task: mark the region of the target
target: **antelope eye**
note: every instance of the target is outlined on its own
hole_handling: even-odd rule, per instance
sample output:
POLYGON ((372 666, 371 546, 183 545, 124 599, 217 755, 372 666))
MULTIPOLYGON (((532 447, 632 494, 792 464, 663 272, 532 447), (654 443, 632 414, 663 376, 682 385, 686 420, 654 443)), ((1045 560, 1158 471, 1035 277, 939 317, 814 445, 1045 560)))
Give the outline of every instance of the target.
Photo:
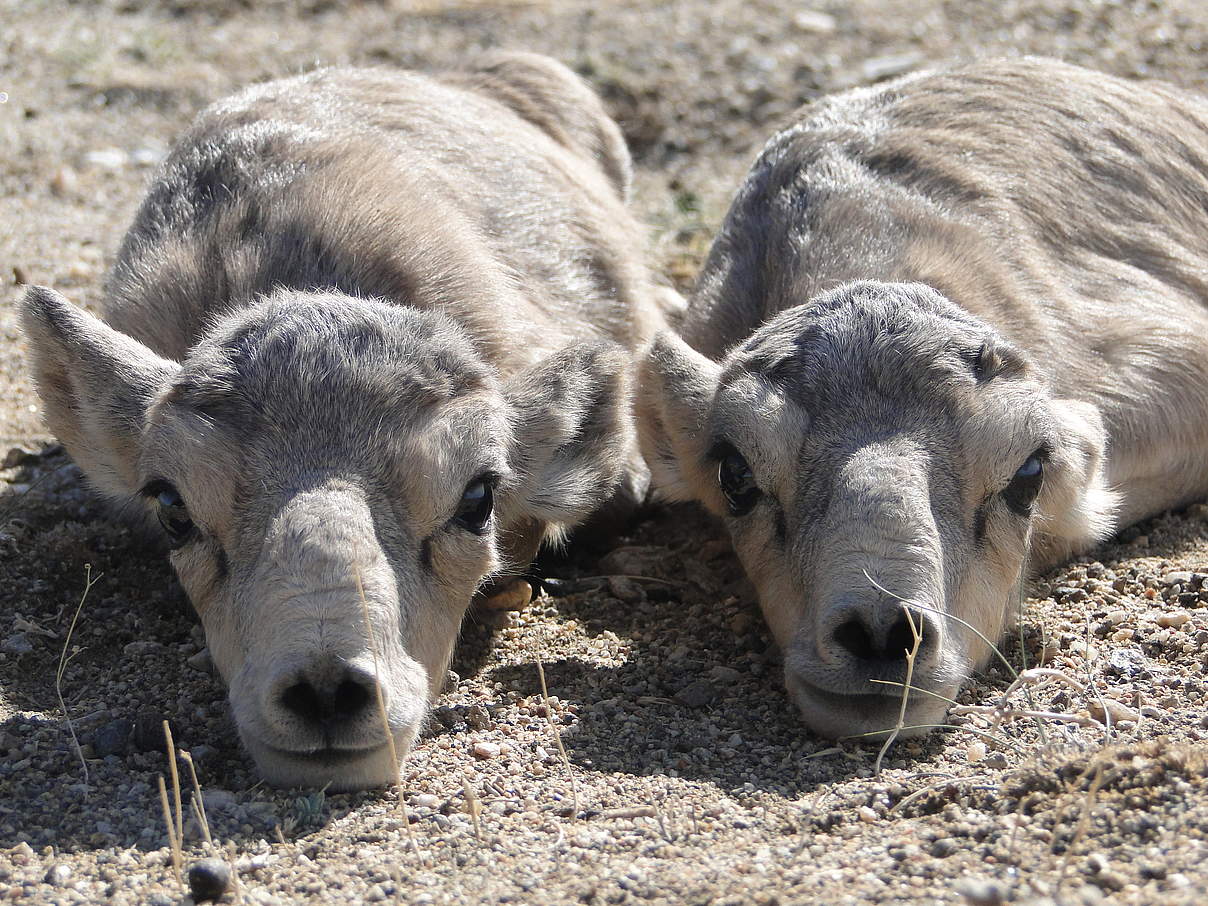
POLYGON ((1019 468, 1002 493, 1003 499, 1011 510, 1021 516, 1028 516, 1043 484, 1044 462, 1044 452, 1038 449, 1019 468))
POLYGON ((158 520, 168 537, 172 549, 176 549, 184 545, 194 534, 195 526, 189 515, 186 505, 177 489, 168 482, 160 481, 148 486, 143 493, 155 500, 158 520))
POLYGON ((718 458, 718 481, 723 494, 727 501, 731 515, 738 517, 746 515, 755 505, 761 495, 748 462, 732 445, 724 444, 715 451, 718 458))
POLYGON ((472 533, 480 535, 484 533, 493 511, 493 491, 494 479, 490 476, 483 476, 472 481, 466 486, 452 521, 472 533))

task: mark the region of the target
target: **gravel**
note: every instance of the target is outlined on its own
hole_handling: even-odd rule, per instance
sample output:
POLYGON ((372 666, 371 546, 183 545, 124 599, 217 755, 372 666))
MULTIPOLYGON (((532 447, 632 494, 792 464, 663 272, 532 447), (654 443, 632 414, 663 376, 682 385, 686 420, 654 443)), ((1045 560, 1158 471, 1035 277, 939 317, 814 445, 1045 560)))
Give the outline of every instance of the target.
MULTIPOLYGON (((342 795, 264 788, 240 745, 190 611, 157 544, 115 521, 41 425, 12 308, 19 288, 5 285, 0 308, 0 759, 0 898, 42 903, 180 904, 190 888, 176 880, 156 780, 168 774, 161 720, 197 764, 213 851, 189 806, 191 781, 182 761, 184 866, 217 859, 249 903, 857 903, 1202 904, 1208 894, 1208 504, 1154 519, 1036 582, 1003 652, 1014 668, 1042 663, 1077 681, 1044 683, 1006 695, 1011 673, 995 664, 959 695, 962 705, 999 706, 1000 727, 972 713, 985 735, 952 730, 894 744, 876 776, 876 749, 812 738, 797 720, 781 686, 777 654, 721 529, 693 509, 658 509, 603 551, 579 551, 543 566, 561 581, 523 612, 467 622, 448 687, 404 768, 400 791, 342 795), (67 638, 88 575, 97 580, 67 638), (1071 720, 1023 718, 1024 710, 1048 711, 1071 720), (542 696, 536 663, 544 664, 550 697, 542 696)), ((1202 4, 1031 0, 1011 3, 869 0, 786 6, 766 0, 593 4, 464 0, 397 5, 171 0, 152 12, 130 2, 0 1, 6 102, 0 105, 0 276, 50 283, 84 306, 97 305, 104 269, 134 211, 151 165, 202 104, 242 84, 329 61, 442 67, 497 44, 551 52, 587 75, 620 120, 637 158, 635 203, 650 227, 655 259, 682 287, 692 277, 737 180, 776 120, 815 95, 946 59, 1002 52, 1055 54, 1125 75, 1156 75, 1208 89, 1208 12, 1202 4)))

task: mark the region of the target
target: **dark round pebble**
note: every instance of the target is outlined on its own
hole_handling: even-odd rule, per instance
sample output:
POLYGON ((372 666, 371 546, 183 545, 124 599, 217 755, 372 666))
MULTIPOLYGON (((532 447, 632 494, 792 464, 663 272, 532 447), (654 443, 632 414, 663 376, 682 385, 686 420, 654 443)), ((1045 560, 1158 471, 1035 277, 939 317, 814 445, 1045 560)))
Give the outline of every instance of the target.
POLYGON ((98 757, 104 757, 112 755, 123 755, 126 751, 134 724, 129 719, 119 718, 104 724, 95 731, 92 737, 92 744, 94 751, 98 757))
POLYGON ((213 858, 207 858, 194 863, 188 870, 188 880, 191 896, 195 902, 202 902, 216 900, 222 897, 230 885, 232 877, 231 868, 224 860, 213 858))
MULTIPOLYGON (((164 715, 155 712, 145 711, 138 714, 135 719, 131 742, 136 750, 142 752, 166 752, 167 747, 163 727, 164 715)), ((178 747, 182 744, 175 723, 170 723, 174 739, 178 747)))

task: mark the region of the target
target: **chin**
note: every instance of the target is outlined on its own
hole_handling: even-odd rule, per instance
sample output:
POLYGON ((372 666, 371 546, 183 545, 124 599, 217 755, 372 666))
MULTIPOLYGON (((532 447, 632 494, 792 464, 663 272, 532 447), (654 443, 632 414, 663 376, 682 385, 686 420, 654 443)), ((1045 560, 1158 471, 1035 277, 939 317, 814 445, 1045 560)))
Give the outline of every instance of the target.
POLYGON ((394 748, 385 743, 366 750, 327 749, 309 753, 294 753, 272 748, 252 740, 244 740, 262 778, 271 786, 281 788, 301 787, 323 789, 332 792, 351 792, 386 788, 398 783, 401 760, 409 749, 413 733, 396 734, 394 748))

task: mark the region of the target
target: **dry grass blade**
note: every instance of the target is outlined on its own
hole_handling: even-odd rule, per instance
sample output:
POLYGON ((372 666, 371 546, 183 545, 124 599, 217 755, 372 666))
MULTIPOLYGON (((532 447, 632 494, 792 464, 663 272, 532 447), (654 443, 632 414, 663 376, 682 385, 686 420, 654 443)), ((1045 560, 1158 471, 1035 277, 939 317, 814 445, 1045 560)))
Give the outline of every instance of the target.
POLYGON ((572 820, 576 820, 581 810, 578 784, 556 724, 554 723, 553 710, 550 705, 546 680, 542 660, 539 655, 536 661, 543 700, 546 710, 546 714, 560 758, 569 775, 572 789, 573 813, 572 820))
POLYGON ((364 624, 373 662, 375 680, 374 684, 375 698, 395 773, 395 785, 398 807, 401 812, 409 845, 415 857, 422 865, 425 861, 419 849, 418 843, 411 825, 402 785, 401 770, 393 733, 390 727, 380 682, 377 678, 379 674, 379 663, 378 650, 372 626, 359 570, 354 570, 354 577, 362 609, 364 624))
POLYGON ((481 843, 482 837, 480 819, 482 808, 481 801, 474 789, 469 775, 463 771, 462 777, 464 795, 468 812, 472 822, 476 839, 481 843))
POLYGON ((213 842, 199 782, 194 763, 190 752, 181 750, 180 756, 185 762, 189 770, 193 789, 193 807, 201 830, 209 851, 213 852, 213 842))
POLYGON ((161 805, 166 825, 173 868, 177 882, 183 885, 182 867, 183 857, 180 842, 175 833, 175 823, 173 819, 163 775, 159 774, 157 779, 161 805))
POLYGON ((99 580, 103 574, 99 574, 94 578, 91 572, 91 564, 85 564, 86 584, 78 603, 64 640, 55 676, 55 692, 72 740, 73 746, 82 767, 85 789, 87 790, 89 779, 89 771, 72 721, 68 713, 62 691, 62 681, 66 666, 70 659, 68 652, 71 640, 84 604, 91 589, 99 580))
POLYGON ((905 651, 907 666, 906 676, 902 691, 899 715, 896 726, 880 748, 874 766, 874 776, 879 777, 884 756, 904 727, 909 695, 912 685, 913 670, 922 639, 922 632, 916 625, 914 617, 909 607, 903 607, 913 639, 911 648, 905 651))
POLYGON ((166 744, 169 768, 172 784, 175 809, 175 833, 178 844, 183 840, 183 814, 179 775, 176 756, 176 752, 169 722, 165 719, 163 723, 163 730, 166 744))

